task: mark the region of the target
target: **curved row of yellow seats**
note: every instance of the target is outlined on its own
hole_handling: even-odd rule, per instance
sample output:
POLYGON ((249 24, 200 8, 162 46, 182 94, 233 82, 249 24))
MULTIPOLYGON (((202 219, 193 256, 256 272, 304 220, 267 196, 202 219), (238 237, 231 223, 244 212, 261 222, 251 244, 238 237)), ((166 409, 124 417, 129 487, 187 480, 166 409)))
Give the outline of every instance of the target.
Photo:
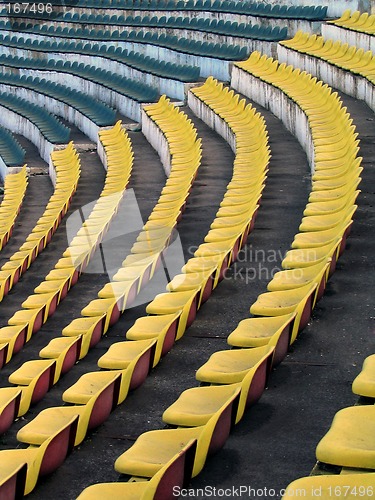
POLYGON ((65 149, 57 151, 51 152, 51 159, 57 174, 54 192, 51 196, 44 212, 22 245, 0 269, 0 303, 4 297, 16 284, 20 277, 43 250, 49 242, 69 207, 73 195, 76 189, 80 173, 80 166, 78 157, 72 142, 65 149))
MULTIPOLYGON (((7 356, 4 362, 8 362, 41 327, 55 311, 61 301, 67 294, 87 265, 91 257, 100 243, 116 212, 127 187, 131 173, 133 161, 133 154, 130 140, 119 121, 112 129, 98 133, 103 141, 110 141, 110 146, 106 146, 108 168, 104 187, 89 216, 84 222, 59 261, 42 282, 35 288, 34 293, 23 302, 22 308, 9 319, 8 326, 0 329, 0 338, 8 347, 7 356), (112 159, 114 153, 122 160, 112 159)), ((58 381, 62 373, 66 372, 77 360, 78 344, 77 340, 57 338, 51 341, 47 347, 41 350, 40 355, 43 359, 27 361, 9 376, 9 381, 13 386, 0 388, 0 432, 4 432, 14 419, 26 413, 31 404, 41 399, 50 387, 58 381)))
POLYGON ((332 498, 332 496, 349 498, 353 500, 358 497, 371 498, 375 495, 375 412, 375 355, 373 354, 365 359, 361 372, 354 380, 352 386, 353 393, 367 399, 365 405, 358 405, 342 409, 335 416, 328 432, 317 445, 316 456, 319 461, 342 468, 340 473, 325 475, 313 475, 295 480, 288 486, 283 497, 285 499, 295 496, 297 491, 306 492, 305 498, 311 500, 318 495, 325 500, 332 498))
MULTIPOLYGON (((314 145, 314 172, 312 178, 312 190, 297 234, 282 263, 283 270, 276 274, 268 286, 268 292, 259 296, 249 311, 254 315, 273 318, 280 316, 294 315, 290 342, 294 342, 298 334, 306 325, 316 302, 323 294, 328 277, 335 269, 336 261, 344 249, 346 240, 350 230, 353 216, 357 207, 355 201, 359 193, 358 186, 362 169, 357 136, 350 117, 338 96, 329 87, 307 73, 254 52, 247 61, 236 64, 242 69, 281 90, 295 102, 307 115, 314 145)), ((248 319, 245 328, 249 328, 249 342, 258 345, 262 340, 266 343, 279 329, 278 325, 271 322, 269 328, 265 326, 264 338, 253 341, 252 337, 257 337, 256 328, 251 329, 251 323, 259 319, 248 319)), ((264 318, 266 324, 271 320, 264 318)))
POLYGON ((81 359, 86 356, 88 349, 98 341, 100 337, 93 336, 94 330, 103 334, 107 331, 110 325, 114 324, 125 310, 132 302, 141 289, 153 276, 156 270, 161 264, 162 252, 168 248, 174 228, 180 219, 185 208, 186 202, 201 162, 201 141, 197 136, 197 132, 190 119, 163 95, 157 104, 144 106, 144 110, 160 129, 165 136, 171 156, 171 171, 159 198, 152 212, 132 247, 131 252, 125 259, 110 283, 106 284, 98 294, 98 298, 93 300, 81 311, 82 317, 76 319, 62 331, 64 336, 73 337, 83 334, 84 338, 82 343, 80 357, 81 359))
MULTIPOLYGON (((99 360, 98 365, 112 372, 106 372, 106 378, 125 368, 131 353, 141 349, 153 349, 151 365, 156 366, 161 358, 182 335, 194 318, 196 310, 207 299, 227 268, 235 259, 240 248, 244 245, 253 223, 267 173, 269 158, 268 136, 263 118, 254 108, 210 76, 202 87, 191 89, 194 94, 224 120, 235 135, 236 151, 233 176, 220 207, 203 244, 199 246, 195 256, 184 266, 181 274, 176 276, 167 287, 168 293, 157 296, 146 309, 150 315, 137 320, 125 336, 133 342, 120 342, 113 345, 99 360)), ((142 481, 152 477, 133 497, 140 499, 144 489, 152 499, 155 492, 153 484, 165 466, 193 439, 198 442, 193 458, 193 476, 197 475, 203 467, 208 454, 218 450, 224 443, 234 422, 241 419, 246 406, 260 397, 271 363, 273 348, 262 348, 251 352, 250 357, 237 356, 235 363, 242 376, 230 376, 230 385, 223 387, 206 387, 185 391, 180 397, 163 415, 164 422, 183 427, 175 430, 151 431, 140 436, 133 447, 116 460, 116 471, 134 476, 131 482, 115 485, 109 483, 92 486, 83 492, 79 498, 109 498, 113 490, 124 496, 130 495, 134 488, 132 481, 142 481), (258 380, 256 390, 250 388, 254 379, 258 380)), ((94 374, 86 374, 75 386, 76 391, 84 389, 83 380, 86 376, 86 386, 103 375, 99 373, 94 378, 94 374)), ((120 388, 119 402, 123 401, 129 387, 124 394, 120 388)), ((200 380, 207 382, 206 374, 202 372, 200 380)), ((178 480, 175 476, 172 481, 178 484, 178 480)), ((224 359, 222 367, 228 362, 224 359)))
POLYGON ((174 277, 167 287, 167 292, 159 295, 147 306, 146 311, 150 316, 140 319, 128 333, 128 339, 144 338, 144 335, 152 336, 153 324, 157 325, 154 334, 159 335, 159 326, 163 317, 174 315, 181 311, 176 334, 176 340, 182 337, 186 329, 194 319, 196 311, 209 296, 212 290, 223 277, 227 268, 237 257, 239 251, 246 241, 255 219, 266 177, 269 158, 268 137, 264 120, 254 108, 216 80, 209 76, 203 86, 194 88, 191 92, 225 121, 235 136, 236 149, 233 176, 216 216, 202 244, 198 248, 182 269, 182 273, 174 277))
POLYGON ((343 69, 359 75, 369 80, 374 84, 375 82, 375 54, 370 50, 366 51, 361 48, 330 39, 325 39, 321 36, 298 31, 293 39, 280 42, 280 44, 296 51, 310 55, 321 59, 343 69))
POLYGON ((28 182, 27 176, 26 165, 24 165, 20 171, 14 174, 8 174, 5 179, 4 184, 4 194, 0 206, 0 216, 1 220, 0 231, 0 250, 7 244, 12 234, 15 221, 20 211, 25 194, 28 182))
POLYGON ((329 23, 346 28, 352 30, 357 31, 371 35, 375 35, 375 14, 370 14, 366 12, 362 13, 359 11, 355 11, 352 13, 350 9, 344 11, 342 15, 339 19, 335 20, 327 21, 329 23))
MULTIPOLYGON (((235 348, 257 348, 264 346, 275 347, 274 366, 284 358, 290 344, 307 323, 315 303, 323 294, 327 280, 335 268, 336 261, 343 250, 352 224, 361 170, 357 135, 351 119, 336 93, 309 75, 291 67, 255 53, 246 62, 238 64, 241 68, 268 83, 282 90, 304 110, 308 118, 314 144, 315 160, 312 189, 299 232, 295 237, 292 246, 282 263, 284 270, 277 273, 268 285, 268 292, 259 296, 249 311, 258 317, 243 320, 228 338, 228 343, 235 348)), ((317 496, 327 499, 334 495, 354 498, 359 495, 368 498, 372 497, 375 475, 354 469, 375 469, 374 414, 375 406, 345 409, 337 415, 330 431, 317 447, 317 459, 331 464, 347 466, 347 475, 303 478, 292 483, 285 492, 284 499, 300 494, 311 500, 317 496)), ((370 361, 364 374, 352 386, 359 393, 374 395, 374 363, 370 361)), ((207 365, 213 370, 218 369, 219 364, 212 358, 207 365)))
MULTIPOLYGON (((49 473, 60 464, 69 448, 67 441, 76 446, 82 442, 88 430, 97 427, 108 415, 120 398, 125 398, 128 390, 136 387, 148 373, 150 361, 144 363, 144 358, 150 355, 156 341, 131 343, 133 347, 126 363, 128 369, 109 373, 87 374, 74 386, 63 393, 63 399, 76 405, 53 408, 41 413, 17 434, 18 439, 30 445, 26 450, 6 450, 0 460, 0 489, 27 464, 23 473, 25 495, 33 490, 40 475, 45 474, 45 461, 52 460, 53 465, 48 468, 49 473), (61 454, 51 449, 55 439, 62 439, 61 454)), ((146 272, 142 267, 156 264, 153 245, 153 252, 141 250, 138 245, 132 254, 136 259, 125 260, 123 268, 128 270, 129 276, 119 282, 122 286, 117 288, 117 282, 106 285, 99 294, 98 302, 93 301, 82 311, 83 317, 75 320, 63 330, 63 337, 54 339, 39 353, 45 359, 26 362, 18 374, 13 372, 12 381, 15 377, 24 382, 34 367, 32 383, 28 380, 34 392, 28 391, 28 400, 20 401, 13 397, 12 420, 18 414, 23 414, 33 402, 39 401, 60 376, 71 368, 78 359, 86 356, 89 348, 97 343, 115 317, 112 313, 117 302, 126 301, 124 289, 129 285, 137 290, 142 284, 140 277, 146 272), (100 307, 100 314, 94 314, 92 306, 100 307), (107 294, 110 288, 111 301, 101 295, 107 294)), ((135 243, 152 241, 155 230, 159 239, 161 230, 166 239, 159 254, 168 242, 166 230, 170 233, 180 215, 200 163, 201 147, 191 123, 184 114, 172 105, 164 96, 156 105, 150 107, 167 138, 168 142, 173 150, 171 174, 155 208, 135 243), (164 212, 174 214, 174 218, 166 224, 164 212), (180 124, 180 136, 176 135, 176 125, 180 124)), ((106 131, 100 136, 107 153, 113 141, 106 131)), ((18 388, 3 388, 4 398, 11 396, 10 391, 23 390, 21 383, 18 388)), ((3 406, 3 414, 9 412, 9 407, 3 406)), ((117 309, 121 313, 121 306, 119 302, 117 309)))

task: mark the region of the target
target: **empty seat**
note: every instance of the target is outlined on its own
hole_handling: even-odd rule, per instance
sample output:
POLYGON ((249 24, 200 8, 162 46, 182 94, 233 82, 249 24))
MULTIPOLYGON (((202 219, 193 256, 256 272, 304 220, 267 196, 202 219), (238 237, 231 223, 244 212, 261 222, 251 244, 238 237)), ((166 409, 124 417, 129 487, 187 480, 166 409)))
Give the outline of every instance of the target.
POLYGON ((305 492, 303 497, 309 500, 313 500, 317 495, 324 500, 328 500, 332 498, 332 491, 338 492, 338 496, 344 497, 349 500, 354 500, 358 497, 358 492, 362 492, 364 497, 370 498, 373 494, 373 490, 375 478, 375 473, 363 473, 357 474, 356 473, 345 475, 320 475, 309 477, 304 477, 296 480, 289 484, 282 498, 285 500, 294 496, 299 492, 305 492))
POLYGON ((137 440, 134 445, 116 460, 115 467, 118 472, 141 477, 152 477, 177 453, 193 439, 198 440, 193 469, 193 478, 201 471, 205 463, 208 453, 214 453, 222 447, 228 437, 232 424, 232 415, 234 403, 238 398, 240 389, 236 388, 205 425, 189 428, 182 428, 152 431, 142 434, 137 440))
POLYGON ((375 434, 374 430, 375 422, 375 405, 368 406, 357 406, 345 408, 337 413, 334 418, 330 429, 319 443, 316 449, 316 456, 318 460, 328 464, 363 469, 375 469, 375 434))
POLYGON ((48 422, 49 430, 45 432, 45 421, 41 415, 20 429, 17 435, 18 440, 29 444, 29 447, 25 449, 13 449, 0 451, 1 461, 2 465, 0 473, 0 485, 9 479, 11 473, 16 474, 25 463, 27 465, 26 480, 24 487, 24 491, 20 491, 20 495, 29 494, 35 487, 39 477, 51 473, 59 467, 71 450, 76 430, 77 420, 76 416, 65 418, 62 416, 53 420, 48 422), (6 467, 2 466, 6 463, 6 467))
POLYGON ((172 500, 175 496, 176 488, 187 488, 191 476, 192 466, 192 462, 194 457, 196 445, 196 439, 189 442, 175 455, 148 481, 120 483, 101 483, 93 485, 85 489, 78 497, 81 500, 86 500, 99 498, 106 499, 121 497, 135 500, 148 497, 157 500, 172 500))
POLYGON ((354 393, 364 397, 373 398, 375 399, 375 355, 371 355, 366 358, 363 364, 362 370, 359 374, 354 380, 352 385, 352 389, 354 393))

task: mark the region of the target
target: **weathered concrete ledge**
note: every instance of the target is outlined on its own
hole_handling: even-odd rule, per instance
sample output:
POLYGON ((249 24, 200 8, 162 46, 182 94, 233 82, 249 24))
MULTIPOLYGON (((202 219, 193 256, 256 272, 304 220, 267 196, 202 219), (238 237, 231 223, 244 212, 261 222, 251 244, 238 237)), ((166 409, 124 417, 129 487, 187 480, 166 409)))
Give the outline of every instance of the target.
POLYGON ((1 156, 0 157, 0 173, 1 179, 3 182, 7 174, 10 173, 8 167, 3 160, 1 156))
MULTIPOLYGON (((35 145, 39 151, 41 157, 49 164, 50 159, 50 154, 57 146, 48 141, 36 125, 23 116, 10 110, 6 107, 0 105, 0 124, 11 131, 22 135, 35 145)), ((1 176, 3 177, 3 171, 1 171, 1 176)))
POLYGON ((1 53, 7 55, 16 55, 27 58, 40 58, 44 60, 59 60, 71 62, 75 61, 101 68, 120 76, 141 82, 158 89, 159 94, 166 94, 173 98, 186 101, 186 96, 191 83, 182 82, 176 79, 164 77, 144 71, 139 70, 123 63, 100 56, 75 53, 53 52, 44 52, 37 50, 33 50, 3 46, 1 46, 1 53))
POLYGON ((331 24, 323 24, 322 27, 322 36, 327 39, 341 40, 342 42, 359 48, 363 48, 365 51, 370 50, 375 53, 375 36, 341 27, 331 24))
MULTIPOLYGON (((156 124, 147 114, 142 108, 141 114, 142 132, 146 139, 157 152, 160 158, 162 164, 164 168, 166 175, 169 176, 171 169, 171 157, 168 143, 166 137, 160 128, 156 124)), ((151 171, 149 175, 152 175, 151 171)))
POLYGON ((4 161, 2 157, 0 155, 0 177, 2 181, 4 181, 6 176, 10 174, 14 174, 20 172, 23 167, 23 165, 15 166, 8 166, 4 161))
MULTIPOLYGON (((106 171, 108 170, 107 156, 105 150, 105 149, 99 138, 99 134, 97 137, 96 144, 97 142, 97 153, 103 166, 106 171)), ((104 130, 108 129, 108 127, 104 127, 100 130, 104 130)))
POLYGON ((351 96, 364 101, 375 112, 375 86, 369 80, 365 78, 338 67, 330 63, 319 58, 314 57, 307 54, 301 53, 281 45, 278 46, 278 60, 294 66, 302 68, 327 84, 336 88, 351 96))
POLYGON ((44 78, 50 81, 58 83, 64 82, 66 85, 71 87, 104 102, 110 106, 117 109, 122 114, 136 121, 140 121, 140 103, 107 87, 76 75, 64 72, 55 71, 26 69, 20 68, 18 74, 23 75, 44 78))
POLYGON ((99 126, 97 125, 85 115, 75 108, 65 103, 41 93, 35 91, 30 89, 11 85, 0 84, 0 90, 24 99, 29 102, 31 102, 42 108, 46 109, 53 114, 61 117, 77 126, 83 133, 93 141, 96 143, 99 126))
POLYGON ((198 66, 200 69, 200 76, 206 78, 211 75, 218 79, 228 82, 230 80, 231 66, 233 62, 213 57, 209 57, 185 53, 184 52, 155 45, 128 41, 130 42, 118 42, 117 45, 128 50, 132 50, 160 60, 166 60, 177 64, 198 66))
MULTIPOLYGON (((126 41, 120 41, 112 40, 111 42, 96 40, 94 41, 100 46, 112 45, 137 52, 160 60, 164 60, 178 64, 197 66, 201 68, 201 77, 207 77, 211 75, 218 79, 229 82, 230 78, 231 61, 210 57, 188 54, 180 51, 146 43, 126 41)), ((51 40, 50 36, 40 34, 28 33, 28 37, 32 40, 51 40)), ((0 30, 2 34, 11 36, 15 35, 15 31, 7 30, 0 30)), ((64 37, 52 37, 58 43, 63 41, 65 42, 70 39, 64 37)), ((81 39, 93 43, 92 39, 81 39)))
POLYGON ((233 88, 270 111, 283 122, 286 128, 297 138, 307 155, 308 160, 312 173, 314 170, 314 147, 310 128, 307 117, 300 107, 281 90, 267 83, 234 65, 232 72, 231 87, 233 88))
MULTIPOLYGON (((349 9, 353 11, 358 10, 362 12, 375 12, 375 3, 371 0, 336 0, 332 1, 324 0, 298 0, 298 5, 305 6, 328 6, 327 16, 332 18, 336 17, 340 17, 345 10, 349 9)), ((273 5, 275 4, 284 5, 289 5, 296 6, 296 0, 265 0, 265 3, 273 5)))
MULTIPOLYGON (((332 17, 340 17, 344 10, 348 9, 355 10, 359 10, 362 12, 375 12, 375 5, 372 0, 335 0, 330 2, 327 0, 298 0, 298 5, 303 6, 319 6, 321 7, 328 6, 327 16, 332 17)), ((176 17, 181 16, 181 11, 166 10, 158 11, 154 11, 123 9, 104 9, 84 8, 85 13, 101 14, 120 15, 147 15, 152 16, 157 15, 174 16, 176 17)), ((183 14, 187 16, 202 17, 203 13, 205 18, 209 15, 226 15, 237 16, 237 14, 226 14, 204 11, 185 11, 184 9, 183 14)), ((264 0, 262 3, 274 5, 281 5, 296 6, 296 0, 264 0)), ((62 10, 62 7, 54 6, 55 11, 62 10)), ((72 12, 81 12, 83 9, 72 9, 72 12)), ((272 21, 277 21, 281 18, 272 18, 272 21)), ((259 19, 266 19, 264 16, 259 19)))
MULTIPOLYGON (((234 45, 242 47, 248 47, 252 50, 262 50, 270 55, 275 54, 277 41, 265 41, 252 39, 239 36, 235 36, 197 30, 169 27, 135 26, 122 26, 111 24, 95 24, 74 22, 64 22, 60 21, 58 26, 62 28, 85 28, 91 30, 98 30, 112 32, 124 30, 132 31, 137 33, 146 31, 151 33, 164 34, 196 41, 234 45), (253 48, 254 45, 258 48, 253 48)), ((55 20, 43 22, 43 25, 50 26, 55 26, 55 20)))
MULTIPOLYGON (((293 19, 263 16, 256 16, 247 14, 222 12, 218 11, 180 10, 152 10, 152 11, 132 9, 121 9, 95 8, 75 6, 70 11, 72 15, 76 13, 80 14, 84 13, 88 15, 108 15, 127 16, 131 15, 135 17, 139 16, 143 17, 147 16, 160 18, 164 16, 169 17, 175 17, 202 18, 216 20, 222 20, 227 21, 229 15, 231 20, 239 23, 252 24, 262 24, 262 26, 268 26, 284 28, 288 27, 288 34, 292 36, 299 30, 311 32, 320 32, 322 21, 312 21, 305 19, 293 19)), ((56 5, 56 11, 64 12, 63 7, 58 8, 56 5)))
POLYGON ((202 101, 196 96, 191 92, 189 92, 188 97, 188 105, 195 115, 199 118, 205 123, 213 130, 221 136, 229 145, 234 153, 236 152, 236 144, 235 135, 226 122, 217 114, 202 101))

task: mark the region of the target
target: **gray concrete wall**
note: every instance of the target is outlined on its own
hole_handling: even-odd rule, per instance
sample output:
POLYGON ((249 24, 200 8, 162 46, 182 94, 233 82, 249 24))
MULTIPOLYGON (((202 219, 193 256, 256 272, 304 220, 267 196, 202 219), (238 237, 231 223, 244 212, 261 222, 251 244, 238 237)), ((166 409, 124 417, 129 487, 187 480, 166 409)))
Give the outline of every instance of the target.
POLYGON ((140 121, 140 103, 101 85, 75 75, 63 72, 39 70, 25 69, 16 70, 22 75, 44 78, 50 81, 58 83, 64 82, 64 84, 91 96, 104 102, 110 106, 117 109, 122 114, 136 121, 140 121))
POLYGON ((16 55, 21 57, 34 58, 40 58, 44 60, 59 59, 72 62, 75 61, 81 62, 101 68, 123 77, 139 81, 158 89, 159 94, 166 94, 176 99, 182 100, 186 100, 186 96, 189 84, 170 78, 164 78, 147 72, 141 71, 120 62, 98 56, 82 55, 71 53, 55 52, 46 52, 24 49, 15 49, 12 47, 1 46, 1 53, 8 55, 16 55))
POLYGON ((247 96, 254 101, 269 110, 283 122, 286 127, 298 140, 305 151, 308 159, 312 173, 314 168, 314 150, 312 138, 307 116, 297 104, 289 98, 279 89, 272 86, 235 66, 233 66, 231 84, 234 89, 247 96))
MULTIPOLYGON (((99 133, 98 133, 96 138, 94 142, 96 142, 97 146, 97 153, 105 170, 107 171, 108 170, 108 166, 107 155, 104 147, 99 137, 99 133)), ((99 131, 98 132, 102 130, 109 130, 113 128, 112 126, 110 127, 100 127, 99 131)), ((124 124, 122 127, 124 128, 124 124)))
POLYGON ((4 182, 6 176, 10 174, 14 174, 17 173, 22 170, 23 166, 8 166, 4 161, 2 157, 0 155, 0 177, 3 182, 4 182))
MULTIPOLYGON (((362 12, 370 12, 375 13, 375 5, 374 0, 334 0, 330 2, 327 0, 298 0, 298 5, 311 6, 328 6, 328 15, 331 17, 340 17, 342 13, 345 9, 358 10, 362 12)), ((177 16, 181 15, 181 11, 151 11, 151 12, 144 11, 130 10, 125 9, 121 10, 111 9, 110 13, 114 15, 126 15, 130 15, 134 13, 134 15, 158 15, 159 12, 163 15, 172 15, 177 16)), ((261 0, 266 4, 296 6, 296 0, 261 0)), ((108 10, 102 9, 88 9, 84 9, 85 12, 94 13, 108 14, 108 10)), ((183 14, 188 13, 192 15, 205 16, 208 14, 217 14, 215 13, 191 11, 183 11, 183 14)), ((72 13, 80 11, 78 10, 71 9, 72 13)), ((61 8, 54 7, 58 10, 61 10, 61 8)), ((249 2, 252 0, 241 0, 249 2)))
MULTIPOLYGON (((162 47, 156 45, 134 42, 111 42, 97 41, 98 45, 114 45, 118 47, 124 48, 130 51, 132 50, 161 60, 167 60, 178 64, 191 65, 201 67, 201 76, 206 78, 211 75, 223 81, 230 81, 230 72, 231 62, 211 57, 207 57, 192 55, 162 47)), ((51 37, 29 33, 28 36, 31 40, 51 40, 51 37)), ((0 30, 1 34, 13 36, 14 32, 7 30, 0 30)), ((58 42, 68 40, 65 38, 57 37, 53 37, 54 41, 58 42)), ((274 50, 276 54, 277 49, 275 43, 274 50)))
POLYGON ((8 168, 4 161, 3 160, 1 156, 0 157, 0 177, 3 182, 6 176, 9 172, 8 173, 8 168))
POLYGON ((51 113, 61 117, 77 126, 81 131, 93 141, 96 142, 99 127, 87 117, 74 108, 70 107, 69 105, 40 93, 34 91, 30 89, 7 85, 0 84, 0 91, 6 92, 10 94, 15 95, 35 104, 42 108, 46 109, 51 113))
MULTIPOLYGON (((159 28, 129 27, 129 30, 137 32, 142 31, 148 31, 160 34, 166 34, 192 40, 204 42, 225 44, 232 45, 236 45, 240 47, 247 47, 251 51, 260 51, 275 58, 276 54, 277 43, 275 42, 256 40, 226 35, 221 35, 200 31, 195 31, 188 29, 159 28)), ((102 29, 112 29, 109 25, 102 29)), ((112 28, 113 31, 116 28, 112 28)))
MULTIPOLYGON (((97 153, 106 171, 108 170, 107 156, 105 150, 105 149, 99 138, 99 136, 97 136, 97 138, 95 142, 97 143, 97 153)), ((108 129, 107 127, 103 127, 102 129, 108 129)))
POLYGON ((193 93, 189 92, 188 95, 188 105, 194 113, 197 116, 203 121, 212 129, 222 137, 230 146, 233 152, 236 153, 236 144, 235 135, 226 122, 217 114, 197 97, 193 93))
POLYGON ((53 163, 50 156, 49 159, 47 163, 49 164, 49 176, 51 180, 54 187, 56 186, 56 181, 57 173, 53 164, 53 163))
MULTIPOLYGON (((340 17, 344 10, 348 9, 355 10, 359 10, 362 12, 375 12, 375 4, 374 0, 335 0, 331 1, 325 0, 298 0, 298 5, 313 6, 328 6, 328 10, 327 15, 332 18, 336 17, 340 17)), ((264 3, 270 4, 291 5, 295 6, 297 2, 294 0, 264 0, 264 3)))
POLYGON ((285 62, 294 66, 302 68, 324 82, 333 87, 338 89, 351 96, 364 101, 375 112, 375 86, 367 79, 335 66, 327 62, 309 55, 297 52, 281 45, 278 46, 278 58, 280 62, 285 62))
MULTIPOLYGON (((286 26, 288 29, 288 34, 292 36, 299 30, 314 32, 320 32, 321 21, 317 22, 301 19, 295 19, 273 18, 233 13, 233 14, 221 12, 199 11, 194 10, 190 11, 181 11, 173 10, 167 11, 163 10, 147 11, 146 10, 114 9, 109 10, 101 8, 97 9, 89 8, 76 7, 70 10, 72 15, 76 13, 80 14, 84 13, 88 15, 93 14, 125 16, 139 16, 143 17, 147 16, 151 17, 155 16, 159 18, 164 16, 169 17, 181 17, 198 18, 222 20, 228 21, 229 20, 247 24, 261 24, 265 26, 279 27, 282 28, 286 26)), ((62 10, 62 8, 58 9, 55 10, 62 10)))
POLYGON ((142 132, 147 140, 151 145, 157 152, 160 158, 162 164, 164 168, 166 175, 169 176, 171 169, 171 157, 169 148, 168 143, 166 137, 162 131, 157 125, 146 113, 142 108, 141 114, 142 132))
POLYGON ((375 53, 375 36, 367 35, 367 34, 343 28, 330 24, 326 24, 322 26, 322 34, 324 38, 329 39, 339 40, 350 45, 356 46, 365 50, 370 50, 375 53))
MULTIPOLYGON (((197 41, 233 45, 237 45, 241 47, 249 47, 250 51, 259 50, 273 57, 276 55, 276 42, 263 41, 244 38, 233 36, 222 35, 200 31, 196 31, 188 29, 170 28, 159 28, 135 26, 123 27, 112 25, 105 25, 85 24, 84 26, 91 30, 97 30, 99 29, 112 32, 121 29, 128 29, 129 31, 140 32, 140 31, 161 34, 166 34, 179 37, 197 41)), ((78 23, 65 23, 61 22, 58 26, 70 28, 74 27, 78 28, 82 26, 78 23)), ((54 21, 49 21, 45 23, 48 26, 54 26, 54 21)), ((52 37, 55 41, 58 38, 52 37)))
POLYGON ((12 111, 5 107, 0 106, 0 124, 11 131, 22 135, 32 142, 37 148, 41 157, 49 164, 50 158, 50 153, 54 150, 56 146, 48 141, 46 139, 35 125, 26 118, 12 111))

